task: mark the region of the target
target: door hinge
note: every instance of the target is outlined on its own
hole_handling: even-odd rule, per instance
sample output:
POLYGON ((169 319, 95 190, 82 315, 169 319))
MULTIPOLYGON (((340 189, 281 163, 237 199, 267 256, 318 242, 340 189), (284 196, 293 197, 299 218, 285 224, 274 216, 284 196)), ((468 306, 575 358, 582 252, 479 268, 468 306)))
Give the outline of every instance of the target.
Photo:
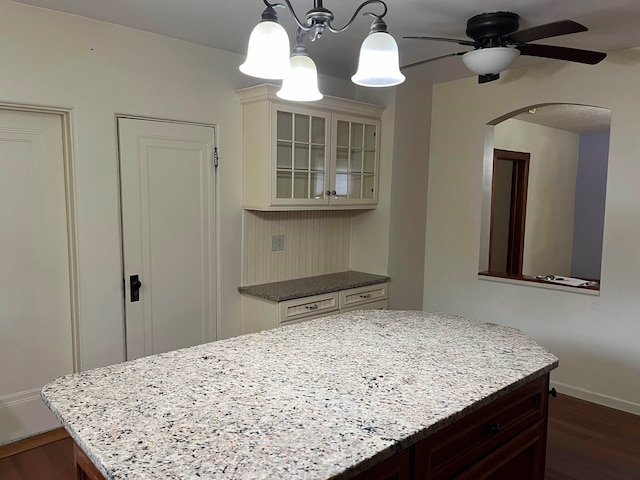
POLYGON ((212 155, 212 159, 214 167, 218 167, 219 161, 218 151, 217 147, 214 147, 212 155))

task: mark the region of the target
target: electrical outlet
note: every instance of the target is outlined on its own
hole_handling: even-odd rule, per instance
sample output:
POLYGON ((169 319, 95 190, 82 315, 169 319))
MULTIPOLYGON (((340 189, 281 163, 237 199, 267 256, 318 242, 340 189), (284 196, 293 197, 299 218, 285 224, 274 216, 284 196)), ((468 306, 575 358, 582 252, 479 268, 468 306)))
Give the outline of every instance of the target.
POLYGON ((272 251, 280 251, 284 250, 284 235, 280 234, 282 235, 272 235, 272 251))

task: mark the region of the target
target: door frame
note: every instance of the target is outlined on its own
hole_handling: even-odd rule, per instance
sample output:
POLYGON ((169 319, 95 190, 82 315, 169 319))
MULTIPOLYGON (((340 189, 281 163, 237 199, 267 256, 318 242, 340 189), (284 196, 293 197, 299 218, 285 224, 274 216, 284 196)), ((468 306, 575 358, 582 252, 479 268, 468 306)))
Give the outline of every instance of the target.
POLYGON ((213 143, 215 162, 213 170, 214 176, 213 180, 215 203, 213 210, 213 223, 216 229, 213 241, 213 250, 215 254, 213 260, 215 283, 215 320, 216 340, 220 339, 221 335, 220 319, 221 313, 220 299, 221 295, 220 261, 221 255, 218 237, 220 230, 220 222, 219 207, 220 203, 217 153, 218 143, 218 125, 206 123, 137 115, 121 113, 115 113, 114 122, 116 137, 117 165, 118 197, 118 210, 119 220, 120 252, 122 287, 121 293, 122 297, 122 343, 125 361, 127 357, 126 288, 124 250, 123 201, 123 196, 121 178, 121 161, 119 119, 126 119, 206 127, 213 128, 213 143))
POLYGON ((75 160, 73 145, 73 133, 71 117, 71 109, 62 108, 0 102, 0 109, 24 112, 58 115, 61 119, 63 155, 67 233, 70 291, 70 303, 72 343, 72 360, 74 373, 81 371, 79 306, 78 239, 77 234, 75 160))
MULTIPOLYGON (((522 275, 524 255, 524 247, 529 168, 530 153, 494 149, 493 164, 493 169, 495 173, 495 163, 500 160, 512 162, 512 177, 510 203, 510 215, 506 273, 516 275, 522 275)), ((489 271, 491 271, 492 261, 491 257, 493 244, 493 229, 495 198, 495 176, 492 174, 491 203, 489 249, 489 271)))

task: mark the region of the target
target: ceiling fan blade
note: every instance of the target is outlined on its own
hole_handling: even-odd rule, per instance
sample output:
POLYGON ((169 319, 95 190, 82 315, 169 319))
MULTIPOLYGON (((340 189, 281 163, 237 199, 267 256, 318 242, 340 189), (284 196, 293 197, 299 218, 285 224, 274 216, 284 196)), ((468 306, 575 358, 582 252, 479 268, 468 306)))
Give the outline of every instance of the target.
POLYGON ((524 55, 549 58, 575 62, 593 65, 597 64, 606 57, 606 53, 563 47, 549 45, 531 44, 526 44, 515 47, 524 55))
POLYGON ((458 53, 453 53, 440 56, 424 60, 406 65, 400 67, 400 70, 402 70, 416 66, 431 62, 449 57, 462 55, 467 52, 456 52, 458 53))
POLYGON ((507 40, 515 44, 522 44, 537 40, 563 35, 587 31, 588 28, 572 20, 562 20, 560 21, 554 22, 533 27, 515 32, 506 36, 507 40))
POLYGON ((467 40, 459 39, 454 39, 437 37, 421 36, 404 36, 403 39, 412 39, 425 40, 438 41, 454 43, 467 46, 475 46, 475 42, 467 40))

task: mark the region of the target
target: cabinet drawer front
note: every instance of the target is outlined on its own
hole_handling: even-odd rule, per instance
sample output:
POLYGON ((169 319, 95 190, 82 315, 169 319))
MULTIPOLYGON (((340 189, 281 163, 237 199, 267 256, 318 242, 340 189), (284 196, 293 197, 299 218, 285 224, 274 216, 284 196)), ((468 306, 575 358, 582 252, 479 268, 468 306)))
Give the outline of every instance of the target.
POLYGON ((432 480, 450 478, 478 460, 491 451, 515 436, 537 421, 544 417, 548 398, 548 376, 544 376, 471 414, 416 445, 416 462, 421 464, 420 471, 428 472, 427 478, 432 480))
POLYGON ((280 303, 280 323, 285 324, 300 319, 313 316, 316 317, 324 314, 337 313, 338 309, 338 292, 292 300, 280 303))
POLYGON ((379 284, 345 290, 340 292, 340 308, 344 308, 372 302, 380 301, 387 298, 387 283, 379 284))
POLYGON ((492 480, 544 480, 544 474, 546 435, 544 421, 540 420, 531 427, 489 454, 471 467, 455 477, 455 480, 477 480, 490 478, 492 480))

